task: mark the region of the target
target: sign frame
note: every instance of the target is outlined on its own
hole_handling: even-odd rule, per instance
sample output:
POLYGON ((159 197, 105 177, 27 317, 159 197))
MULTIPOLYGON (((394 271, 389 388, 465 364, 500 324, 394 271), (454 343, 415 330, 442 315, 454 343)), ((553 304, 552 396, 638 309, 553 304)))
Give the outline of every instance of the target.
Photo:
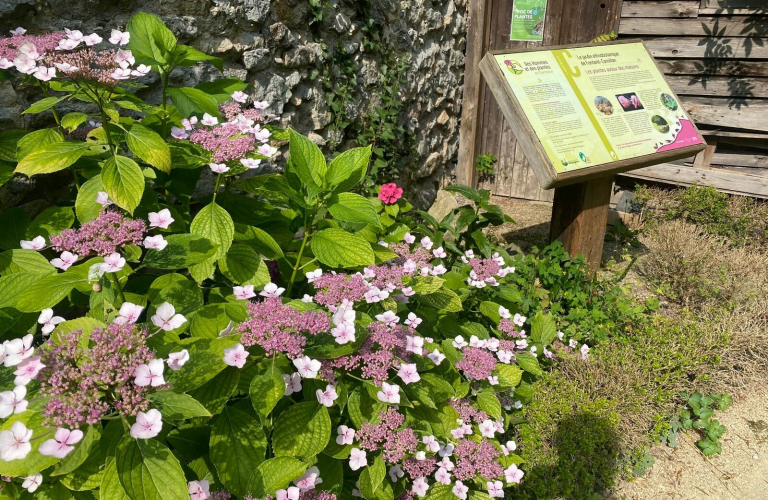
MULTIPOLYGON (((538 46, 512 50, 508 49, 489 51, 480 62, 479 66, 485 79, 541 186, 545 189, 550 189, 653 165, 691 157, 705 149, 706 143, 702 136, 702 143, 671 150, 597 165, 580 169, 557 173, 543 146, 514 92, 507 82, 504 73, 495 60, 495 56, 499 55, 581 48, 586 47, 606 47, 632 43, 641 44, 648 53, 664 81, 669 85, 658 63, 642 40, 638 39, 627 39, 601 43, 587 43, 552 46, 538 46)), ((700 138, 701 133, 682 105, 682 111, 690 121, 700 138)), ((671 93, 678 103, 682 102, 670 87, 671 93)))

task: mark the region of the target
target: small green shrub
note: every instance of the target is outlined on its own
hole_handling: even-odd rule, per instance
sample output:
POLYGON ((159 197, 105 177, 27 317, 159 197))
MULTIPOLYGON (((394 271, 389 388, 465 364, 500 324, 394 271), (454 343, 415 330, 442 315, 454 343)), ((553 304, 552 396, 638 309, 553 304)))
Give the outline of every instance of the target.
POLYGON ((618 411, 620 403, 601 396, 596 397, 580 384, 570 380, 561 373, 555 372, 547 375, 534 385, 537 396, 524 412, 526 423, 519 426, 522 455, 530 471, 522 488, 509 498, 519 499, 537 499, 566 498, 574 500, 600 498, 599 493, 611 488, 621 472, 619 459, 620 441, 618 433, 620 418, 618 411))
POLYGON ((488 154, 481 154, 476 157, 476 169, 480 180, 491 179, 495 174, 495 165, 498 161, 498 158, 496 156, 488 154))
POLYGON ((666 442, 670 447, 677 448, 678 444, 679 432, 686 430, 696 430, 701 438, 695 442, 697 446, 706 457, 721 453, 722 449, 720 439, 727 429, 715 419, 715 409, 722 411, 726 410, 732 402, 732 398, 726 394, 713 394, 706 396, 699 392, 689 395, 684 392, 680 395, 686 402, 685 407, 670 420, 669 429, 662 437, 662 441, 666 442))

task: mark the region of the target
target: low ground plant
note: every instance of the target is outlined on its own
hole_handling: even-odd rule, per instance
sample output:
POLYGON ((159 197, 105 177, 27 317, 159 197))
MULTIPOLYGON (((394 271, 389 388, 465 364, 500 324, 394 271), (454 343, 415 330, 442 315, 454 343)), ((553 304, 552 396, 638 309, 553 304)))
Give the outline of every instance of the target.
POLYGON ((32 219, 18 207, 4 210, 0 260, 0 390, 0 473, 5 497, 29 496, 187 500, 238 498, 292 500, 451 498, 479 500, 502 497, 524 480, 526 470, 514 439, 522 410, 533 400, 535 383, 551 361, 558 331, 552 307, 525 307, 525 279, 518 276, 511 259, 488 243, 482 229, 509 219, 488 201, 489 193, 462 186, 452 187, 477 205, 459 209, 453 225, 429 221, 417 226, 397 184, 385 184, 370 198, 356 194, 369 169, 371 146, 347 150, 328 161, 314 143, 296 132, 273 128, 267 102, 253 101, 244 82, 227 77, 193 87, 172 87, 169 76, 177 68, 207 62, 221 69, 221 61, 179 43, 159 18, 140 12, 107 39, 73 30, 32 36, 19 29, 0 43, 0 62, 16 85, 36 86, 47 96, 31 105, 26 113, 50 113, 56 125, 32 131, 17 130, 0 133, 3 180, 64 172, 73 181, 70 193, 32 219), (163 100, 148 104, 135 93, 148 73, 159 76, 163 100), (280 147, 289 155, 281 174, 264 174, 262 165, 274 162, 280 147), (195 194, 204 170, 213 180, 210 195, 195 194))

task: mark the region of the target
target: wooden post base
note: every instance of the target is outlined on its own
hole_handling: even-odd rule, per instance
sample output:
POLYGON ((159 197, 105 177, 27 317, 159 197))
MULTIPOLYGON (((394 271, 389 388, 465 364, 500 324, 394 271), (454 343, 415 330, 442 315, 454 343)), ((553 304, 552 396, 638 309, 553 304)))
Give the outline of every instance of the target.
POLYGON ((571 256, 584 255, 588 262, 590 268, 593 272, 598 270, 601 264, 610 198, 612 190, 613 176, 607 176, 561 187, 555 188, 550 235, 551 241, 560 241, 571 256))

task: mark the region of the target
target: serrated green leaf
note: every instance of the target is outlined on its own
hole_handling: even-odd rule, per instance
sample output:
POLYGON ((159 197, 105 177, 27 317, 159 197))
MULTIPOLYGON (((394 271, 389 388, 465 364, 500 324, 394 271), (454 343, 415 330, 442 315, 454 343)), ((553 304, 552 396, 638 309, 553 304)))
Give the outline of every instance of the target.
POLYGON ((190 233, 205 237, 217 246, 213 260, 217 260, 226 254, 230 247, 233 239, 234 231, 234 224, 230 215, 225 209, 213 202, 205 206, 194 218, 190 226, 190 233))
POLYGON ((119 206, 132 214, 134 210, 139 204, 143 195, 145 186, 145 180, 141 169, 138 164, 131 159, 123 156, 118 155, 105 160, 101 175, 102 183, 111 200, 112 200, 119 206))
POLYGON ((139 63, 150 64, 166 64, 170 52, 176 48, 176 38, 159 17, 144 12, 140 12, 131 17, 125 29, 130 33, 130 39, 126 48, 132 51, 133 55, 139 63))
POLYGON ((190 87, 168 87, 165 91, 181 114, 185 117, 207 113, 215 117, 219 116, 218 102, 214 97, 199 89, 190 87))
POLYGON ((199 417, 210 417, 211 413, 196 400, 187 394, 174 392, 170 390, 164 390, 152 393, 147 396, 152 403, 152 407, 160 411, 164 419, 169 420, 180 420, 199 417))
POLYGON ((383 460, 379 457, 376 457, 370 465, 364 469, 360 476, 359 483, 359 489, 364 498, 371 500, 375 500, 377 490, 379 489, 386 475, 386 467, 383 460))
POLYGON ((514 365, 498 364, 494 373, 498 376, 499 384, 503 387, 515 387, 520 383, 522 376, 522 371, 518 366, 514 365))
POLYGON ((16 273, 27 272, 34 274, 47 275, 51 275, 57 273, 56 269, 52 266, 48 260, 39 253, 32 250, 15 249, 0 253, 0 275, 4 276, 16 273))
POLYGON ((39 235, 43 235, 48 240, 50 235, 55 235, 66 229, 70 228, 75 223, 75 216, 72 207, 62 207, 54 206, 45 210, 34 219, 27 228, 26 233, 27 238, 31 239, 39 235))
POLYGON ((169 270, 186 268, 205 261, 215 256, 217 252, 217 247, 206 237, 193 234, 175 234, 164 238, 168 245, 162 250, 148 250, 143 261, 143 265, 158 269, 165 269, 169 270))
POLYGON ((18 140, 16 161, 20 161, 31 152, 44 145, 64 141, 63 135, 55 127, 33 131, 18 140))
POLYGON ((276 423, 272 438, 273 450, 276 456, 290 456, 309 459, 322 451, 326 446, 331 436, 331 423, 327 408, 316 402, 302 402, 294 405, 280 415, 276 423))
POLYGON ((100 175, 96 175, 83 184, 77 194, 77 198, 75 204, 75 209, 78 220, 82 223, 87 222, 98 216, 101 211, 104 207, 96 202, 99 191, 104 191, 104 189, 100 175))
POLYGON ((184 347, 189 351, 190 359, 180 370, 168 374, 166 380, 174 390, 181 392, 188 392, 201 386, 210 380, 227 367, 223 360, 224 349, 234 347, 238 342, 236 337, 226 337, 218 339, 200 339, 184 347))
POLYGON ((0 132, 0 160, 10 162, 17 162, 17 149, 18 141, 26 135, 30 133, 29 131, 20 129, 13 129, 0 132))
POLYGON ((374 261, 374 255, 369 243, 362 237, 337 228, 328 228, 314 234, 310 242, 310 246, 315 257, 321 262, 332 267, 342 267, 346 268, 372 265, 374 261))
POLYGON ((284 256, 283 250, 274 238, 268 233, 262 229, 244 224, 235 223, 234 241, 246 244, 265 257, 269 259, 276 259, 284 256))
POLYGON ((251 382, 249 390, 250 398, 253 406, 259 416, 265 420, 277 403, 285 394, 286 385, 282 373, 279 368, 272 363, 271 360, 264 360, 258 366, 258 371, 251 382))
POLYGON ((233 407, 229 406, 224 408, 214 424, 210 440, 210 457, 215 466, 221 481, 229 491, 241 497, 247 493, 248 480, 255 469, 264 461, 267 447, 267 441, 261 426, 255 419, 248 414, 233 407))
POLYGON ((371 202, 366 198, 357 194, 344 192, 332 196, 328 201, 328 210, 334 218, 343 222, 360 223, 369 224, 378 228, 382 227, 376 210, 371 202))
POLYGON ((74 163, 84 154, 88 147, 88 144, 84 142, 53 142, 37 148, 25 156, 18 164, 15 170, 16 173, 24 174, 30 177, 36 175, 50 173, 62 170, 70 166, 74 163))
POLYGON ((450 289, 443 288, 434 293, 423 295, 417 295, 416 298, 418 302, 426 306, 440 310, 444 310, 450 312, 459 312, 463 310, 462 302, 458 295, 450 289))
POLYGON ((551 315, 544 315, 540 310, 533 319, 531 323, 531 340, 535 343, 539 343, 546 346, 552 343, 557 336, 557 329, 555 321, 551 315))
POLYGON ((240 378, 240 369, 230 366, 223 370, 213 378, 198 388, 190 392, 190 396, 194 397, 206 410, 212 414, 217 414, 221 412, 228 401, 236 391, 240 378))
POLYGON ((344 192, 349 190, 360 183, 366 174, 371 152, 371 146, 359 148, 354 148, 342 153, 332 160, 328 166, 325 176, 328 186, 338 193, 344 192))
POLYGON ((138 439, 126 438, 117 448, 115 462, 118 479, 128 497, 134 500, 188 500, 189 496, 186 479, 179 462, 165 445, 154 439, 138 439))
POLYGON ((250 284, 260 288, 271 281, 269 271, 266 264, 255 250, 247 245, 238 244, 230 247, 225 257, 219 260, 219 267, 222 273, 234 283, 240 285, 250 284))
POLYGON ((298 176, 308 189, 312 195, 318 194, 325 184, 326 162, 324 157, 321 151, 317 145, 306 137, 298 133, 291 129, 289 132, 289 149, 290 155, 289 159, 298 176))
POLYGON ((170 173, 172 167, 170 150, 167 144, 159 134, 135 122, 125 133, 126 143, 131 151, 145 162, 166 173, 170 173))
POLYGON ((495 394, 489 391, 485 391, 478 394, 477 401, 481 409, 494 419, 498 421, 502 420, 501 404, 495 394))
POLYGON ((78 128, 79 126, 87 121, 88 117, 87 113, 77 112, 71 112, 64 115, 61 119, 61 126, 65 128, 70 132, 72 132, 78 128))
POLYGON ((287 488, 291 481, 298 479, 303 475, 307 468, 307 464, 295 458, 283 456, 272 458, 261 463, 251 476, 249 480, 247 490, 253 498, 263 498, 269 495, 274 497, 277 490, 287 488))
POLYGON ((530 354, 526 353, 516 353, 515 356, 517 363, 523 370, 536 376, 541 376, 543 373, 539 365, 539 363, 536 357, 530 354))
POLYGON ((67 272, 46 277, 41 280, 36 282, 24 290, 19 296, 15 307, 22 312, 38 312, 44 309, 53 307, 57 304, 75 288, 77 284, 87 283, 87 277, 84 277, 78 273, 67 272))

